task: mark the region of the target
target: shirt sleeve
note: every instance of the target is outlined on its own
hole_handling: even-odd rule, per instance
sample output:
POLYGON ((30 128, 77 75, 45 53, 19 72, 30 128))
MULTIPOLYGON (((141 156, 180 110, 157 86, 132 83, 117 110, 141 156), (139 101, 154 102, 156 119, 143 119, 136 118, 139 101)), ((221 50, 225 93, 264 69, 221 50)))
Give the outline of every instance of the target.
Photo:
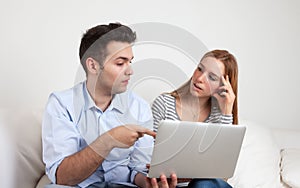
POLYGON ((212 102, 211 100, 212 106, 211 113, 207 122, 214 123, 228 124, 232 124, 233 122, 233 116, 232 114, 226 115, 221 113, 218 103, 218 101, 214 98, 212 98, 212 102))
POLYGON ((45 111, 43 119, 42 128, 43 155, 43 160, 46 165, 46 173, 51 181, 54 183, 56 182, 56 176, 55 176, 57 168, 64 158, 71 155, 79 150, 79 139, 78 132, 71 118, 70 113, 57 96, 53 94, 51 94, 48 100, 45 111))
POLYGON ((151 136, 145 135, 144 136, 144 137, 139 139, 138 143, 137 141, 136 143, 133 151, 131 155, 131 158, 129 166, 131 170, 131 174, 130 179, 131 183, 134 183, 134 180, 137 173, 147 174, 148 172, 148 170, 146 166, 148 164, 150 164, 151 160, 152 153, 154 142, 153 138, 151 136))
MULTIPOLYGON (((150 164, 153 149, 154 141, 153 137, 145 134, 143 137, 139 138, 137 142, 134 144, 134 148, 130 155, 130 160, 129 165, 128 165, 131 170, 130 180, 132 184, 133 183, 136 175, 138 173, 146 174, 148 171, 146 164, 150 164)), ((143 110, 140 117, 139 122, 142 122, 141 126, 145 127, 152 130, 153 128, 153 120, 151 111, 149 106, 148 104, 144 106, 143 105, 143 110)))
POLYGON ((154 126, 154 131, 157 132, 158 126, 158 125, 160 121, 165 119, 165 115, 166 109, 164 97, 163 95, 159 95, 154 101, 151 108, 152 110, 154 126))
POLYGON ((224 124, 232 124, 233 122, 233 115, 232 114, 230 115, 223 115, 222 113, 221 118, 221 123, 224 124))

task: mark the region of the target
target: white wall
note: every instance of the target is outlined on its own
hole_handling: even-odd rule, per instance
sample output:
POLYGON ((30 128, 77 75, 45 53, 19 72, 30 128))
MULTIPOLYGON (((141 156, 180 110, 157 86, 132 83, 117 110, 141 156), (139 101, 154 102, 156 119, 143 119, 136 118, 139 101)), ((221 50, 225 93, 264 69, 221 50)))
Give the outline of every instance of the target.
MULTIPOLYGON (((51 0, 47 1, 34 0, 22 1, 13 0, 9 1, 0 0, 0 22, 1 26, 0 39, 0 84, 1 88, 0 97, 0 107, 25 108, 42 108, 45 104, 49 93, 54 90, 60 90, 71 87, 77 79, 76 75, 79 68, 78 48, 81 35, 88 28, 97 24, 117 21, 131 25, 147 22, 158 22, 172 25, 185 30, 203 42, 208 49, 222 48, 230 50, 237 57, 240 71, 239 83, 240 89, 239 97, 240 117, 262 123, 268 126, 298 128, 298 112, 300 112, 299 64, 300 36, 300 1, 296 0, 274 1, 269 0, 241 1, 236 0, 218 1, 201 1, 197 0, 185 1, 141 1, 137 0, 125 1, 110 0, 68 1, 51 0)), ((136 50, 137 59, 143 59, 143 56, 158 58, 171 57, 166 61, 172 61, 173 53, 158 53, 153 49, 146 45, 147 50, 142 50, 142 46, 136 50)), ((187 75, 192 72, 193 67, 190 63, 184 68, 187 75)), ((162 86, 162 91, 170 86, 162 86)))

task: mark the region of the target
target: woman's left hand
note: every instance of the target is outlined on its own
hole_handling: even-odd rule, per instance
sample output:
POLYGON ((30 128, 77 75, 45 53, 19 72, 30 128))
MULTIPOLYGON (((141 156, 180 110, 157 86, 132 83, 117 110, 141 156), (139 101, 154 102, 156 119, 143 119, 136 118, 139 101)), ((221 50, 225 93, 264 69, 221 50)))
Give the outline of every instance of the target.
POLYGON ((217 99, 222 115, 231 115, 232 113, 233 105, 236 97, 233 91, 231 84, 230 84, 228 75, 226 75, 226 79, 222 76, 221 78, 222 84, 217 90, 217 92, 212 95, 217 99))

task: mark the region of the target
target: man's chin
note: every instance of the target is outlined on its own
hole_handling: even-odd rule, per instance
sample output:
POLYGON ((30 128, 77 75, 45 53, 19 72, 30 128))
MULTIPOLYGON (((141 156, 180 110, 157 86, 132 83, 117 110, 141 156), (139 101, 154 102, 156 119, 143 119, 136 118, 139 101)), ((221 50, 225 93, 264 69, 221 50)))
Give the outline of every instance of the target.
POLYGON ((112 90, 112 94, 119 94, 125 92, 127 89, 127 87, 123 87, 125 88, 117 88, 112 90))

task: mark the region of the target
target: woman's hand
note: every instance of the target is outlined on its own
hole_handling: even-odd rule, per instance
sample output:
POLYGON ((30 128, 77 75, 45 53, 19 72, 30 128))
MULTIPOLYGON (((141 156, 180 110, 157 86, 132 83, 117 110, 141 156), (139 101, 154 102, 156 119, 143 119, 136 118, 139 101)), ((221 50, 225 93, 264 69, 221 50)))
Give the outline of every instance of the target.
POLYGON ((231 84, 230 84, 228 75, 226 75, 226 80, 222 75, 221 79, 222 85, 218 88, 216 93, 212 95, 217 99, 222 115, 231 115, 232 113, 233 105, 236 97, 233 91, 231 84))

